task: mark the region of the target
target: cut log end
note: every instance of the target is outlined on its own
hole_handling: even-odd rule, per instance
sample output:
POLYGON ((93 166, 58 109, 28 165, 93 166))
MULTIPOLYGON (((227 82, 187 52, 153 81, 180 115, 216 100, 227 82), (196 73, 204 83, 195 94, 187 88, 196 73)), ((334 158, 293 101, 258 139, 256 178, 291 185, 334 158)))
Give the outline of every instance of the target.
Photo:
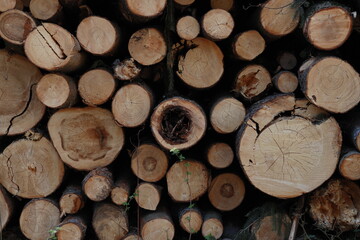
POLYGON ((120 6, 121 12, 125 18, 126 19, 131 22, 141 23, 146 22, 157 17, 161 15, 165 9, 167 1, 165 0, 139 0, 135 1, 131 0, 121 0, 121 2, 120 6))
POLYGON ((262 7, 260 13, 260 17, 259 19, 261 28, 268 37, 273 38, 278 38, 286 35, 294 31, 299 23, 300 19, 300 7, 296 6, 296 0, 268 0, 262 7))
POLYGON ((252 226, 251 230, 256 240, 268 239, 269 240, 279 240, 286 239, 289 235, 291 222, 290 218, 286 215, 281 214, 277 215, 276 214, 274 215, 270 215, 263 218, 258 222, 252 226), (280 221, 279 223, 277 222, 280 221))
POLYGON ((299 70, 299 80, 302 90, 307 98, 314 104, 328 111, 336 113, 345 113, 358 104, 360 100, 360 76, 350 64, 336 57, 325 57, 321 58, 312 58, 304 63, 299 70))
POLYGON ((78 89, 79 93, 85 104, 92 106, 99 105, 103 104, 109 100, 115 91, 116 87, 116 83, 114 78, 111 73, 106 70, 102 69, 93 69, 83 74, 80 79, 78 83, 78 89))
POLYGON ((105 203, 101 203, 96 206, 93 214, 92 225, 99 239, 105 240, 118 239, 122 239, 128 233, 129 229, 128 216, 124 209, 112 204, 105 203))
POLYGON ((202 236, 205 237, 211 235, 216 239, 220 239, 224 231, 224 227, 223 224, 220 214, 216 212, 206 212, 204 216, 204 220, 201 231, 202 232, 202 236))
POLYGON ((234 154, 232 149, 229 145, 225 143, 219 142, 220 143, 215 143, 213 144, 208 148, 206 156, 207 156, 207 160, 210 165, 215 168, 222 169, 228 167, 232 163, 234 158, 234 154))
POLYGON ((84 55, 80 52, 81 48, 76 38, 65 29, 56 24, 48 23, 44 23, 34 29, 26 38, 24 46, 26 55, 29 59, 32 62, 39 67, 49 71, 57 71, 70 72, 79 69, 84 64, 85 60, 84 55))
POLYGON ((32 15, 39 20, 50 21, 58 20, 58 19, 61 15, 62 6, 58 0, 31 0, 30 3, 29 7, 32 15))
POLYGON ((234 209, 240 205, 244 198, 245 194, 245 186, 242 180, 237 175, 229 173, 219 174, 216 178, 214 178, 210 185, 208 193, 209 200, 214 207, 222 211, 230 211, 234 209))
POLYGON ((134 33, 131 37, 128 44, 128 49, 131 56, 133 58, 142 65, 147 66, 155 64, 161 62, 165 57, 167 48, 165 40, 162 33, 158 30, 154 28, 143 28, 134 33))
POLYGON ((234 20, 229 12, 226 11, 222 9, 213 9, 209 11, 203 16, 203 18, 201 24, 202 29, 204 33, 204 35, 215 41, 217 41, 225 39, 229 37, 233 30, 235 25, 234 20))
POLYGON ((181 228, 185 230, 187 232, 192 234, 195 233, 199 232, 203 223, 203 219, 201 213, 198 209, 194 208, 186 208, 181 211, 179 215, 179 221, 181 228))
POLYGON ((31 63, 24 57, 20 55, 11 53, 6 50, 0 50, 0 65, 5 67, 0 69, 0 123, 0 135, 13 135, 23 133, 35 126, 42 118, 45 112, 45 107, 38 99, 35 93, 35 85, 40 79, 42 75, 38 68, 31 63), (11 104, 8 103, 11 98, 11 104))
POLYGON ((358 185, 351 181, 344 179, 340 180, 332 180, 325 186, 315 191, 311 197, 309 203, 311 217, 316 221, 316 225, 321 228, 327 230, 332 230, 337 229, 342 231, 346 231, 358 228, 360 224, 360 217, 358 213, 360 210, 360 189, 358 185))
POLYGON ((33 199, 25 206, 21 213, 19 221, 20 221, 20 227, 21 231, 28 239, 37 240, 41 240, 48 239, 50 236, 49 231, 57 226, 60 222, 60 210, 52 200, 46 199, 33 199))
POLYGON ((172 165, 172 166, 167 173, 166 178, 167 182, 168 192, 171 197, 174 201, 181 202, 187 202, 198 199, 201 196, 207 191, 209 183, 210 178, 210 174, 205 166, 201 162, 192 160, 183 160, 185 161, 178 162, 172 165))
POLYGON ((219 99, 213 106, 210 112, 210 121, 213 128, 216 132, 223 134, 227 134, 236 131, 239 127, 243 121, 246 113, 246 110, 242 103, 236 99, 232 97, 225 97, 219 99))
POLYGON ((204 38, 197 37, 193 40, 186 43, 189 48, 184 56, 180 56, 179 60, 178 65, 177 75, 188 85, 195 88, 208 88, 216 84, 220 79, 224 71, 223 60, 223 54, 220 48, 213 42, 204 38))
POLYGON ((255 30, 251 30, 244 32, 237 35, 234 39, 232 49, 233 47, 233 52, 236 57, 242 60, 250 61, 254 59, 258 56, 264 51, 266 46, 264 38, 255 30))
POLYGON ((117 61, 113 64, 114 76, 118 79, 124 81, 129 81, 134 80, 138 77, 141 72, 142 69, 138 63, 137 64, 133 58, 129 58, 122 61, 115 60, 117 61))
POLYGON ((309 42, 317 48, 323 50, 331 50, 335 49, 339 47, 347 40, 350 35, 352 31, 352 17, 348 11, 342 7, 335 6, 331 6, 321 7, 320 3, 318 7, 313 6, 313 8, 317 8, 316 10, 309 14, 305 22, 304 29, 303 27, 304 34, 307 38, 309 42))
POLYGON ((114 54, 118 47, 120 42, 118 26, 104 18, 95 16, 91 16, 82 20, 78 26, 76 35, 82 47, 87 51, 95 55, 109 55, 114 54))
POLYGON ((140 231, 142 239, 153 240, 171 240, 174 238, 175 234, 175 228, 173 224, 172 220, 169 214, 165 211, 161 209, 161 210, 141 216, 140 221, 140 231))
POLYGON ((0 186, 0 207, 1 211, 0 220, 0 231, 2 231, 6 226, 12 215, 13 211, 13 204, 12 200, 9 195, 1 185, 0 186))
POLYGON ((272 78, 272 81, 274 85, 280 92, 285 93, 290 93, 294 92, 297 88, 299 83, 298 80, 297 76, 293 73, 288 71, 282 71, 278 73, 272 78))
POLYGON ((151 144, 143 144, 137 148, 132 156, 131 161, 131 168, 134 174, 141 179, 148 182, 156 182, 163 178, 166 174, 168 166, 168 158, 166 154, 162 150, 156 146, 151 144))
POLYGON ((161 187, 158 186, 150 183, 142 183, 136 188, 135 192, 136 193, 135 199, 139 206, 140 207, 147 210, 152 210, 152 211, 156 210, 161 198, 161 187))
POLYGON ((36 26, 34 19, 29 15, 22 11, 14 9, 15 10, 10 10, 0 15, 0 35, 4 40, 16 45, 23 45, 28 35, 36 26))
POLYGON ((92 170, 98 167, 103 167, 109 165, 116 157, 119 153, 124 143, 124 134, 122 128, 116 124, 110 111, 104 109, 87 107, 89 108, 73 108, 63 109, 53 114, 48 123, 48 127, 51 138, 54 145, 62 159, 65 163, 74 168, 80 170, 92 170))
POLYGON ((82 183, 82 186, 84 194, 91 200, 97 202, 105 200, 110 194, 113 186, 113 181, 111 172, 106 168, 97 168, 88 173, 88 174, 84 179, 82 183))
POLYGON ((253 98, 258 96, 264 92, 268 88, 271 83, 271 77, 269 72, 263 66, 259 65, 249 65, 241 70, 238 74, 235 81, 235 87, 233 91, 242 95, 245 99, 250 100, 253 98))
POLYGON ((190 147, 197 143, 201 139, 205 132, 206 128, 206 118, 205 114, 199 105, 189 100, 178 97, 174 97, 164 101, 157 106, 151 117, 151 129, 155 138, 160 145, 169 150, 176 148, 182 150, 190 147))
POLYGON ((61 184, 64 174, 64 165, 55 149, 50 141, 43 137, 37 141, 28 140, 24 139, 14 142, 8 146, 0 156, 0 181, 2 184, 11 194, 25 198, 35 198, 46 197, 56 190, 61 184), (18 169, 15 172, 14 169, 18 169))
POLYGON ((339 163, 339 171, 342 176, 350 180, 357 181, 355 180, 360 180, 360 153, 356 151, 350 151, 342 156, 339 163))
POLYGON ((77 213, 80 209, 84 207, 85 203, 85 200, 82 194, 81 187, 79 186, 75 186, 69 185, 65 190, 60 198, 59 203, 60 208, 61 212, 62 215, 69 214, 73 214, 77 213))
POLYGON ((47 74, 41 78, 36 88, 36 93, 39 99, 42 103, 48 107, 53 108, 58 108, 69 107, 76 103, 77 91, 76 85, 72 78, 62 74, 47 74))
POLYGON ((284 51, 286 52, 282 52, 278 55, 277 60, 278 64, 285 70, 291 70, 295 68, 297 64, 297 60, 296 56, 292 53, 288 52, 284 51))
MULTIPOLYGON (((261 102, 251 110, 243 126, 239 132, 237 146, 237 153, 240 159, 240 163, 251 182, 262 191, 273 196, 284 198, 289 198, 298 196, 311 191, 318 187, 332 175, 335 170, 339 156, 342 139, 340 129, 334 118, 324 115, 314 115, 320 118, 318 120, 311 118, 311 114, 305 118, 297 113, 289 117, 276 117, 280 112, 293 111, 295 107, 295 100, 293 96, 289 95, 277 95, 279 96, 270 97, 261 102)), ((304 108, 308 108, 312 105, 307 104, 304 108)))
POLYGON ((58 240, 66 240, 70 239, 75 240, 82 240, 85 238, 85 234, 87 227, 85 220, 80 217, 75 215, 76 216, 69 216, 62 221, 59 226, 60 229, 57 231, 56 236, 58 240))
POLYGON ((153 102, 153 98, 152 94, 148 88, 139 84, 132 83, 121 87, 115 95, 112 102, 112 111, 115 119, 121 126, 130 127, 135 127, 139 126, 145 122, 149 115, 152 108, 153 102))
POLYGON ((15 9, 22 10, 24 6, 22 0, 2 0, 0 3, 0 13, 2 12, 6 12, 6 11, 15 9))
POLYGON ((199 35, 200 31, 200 25, 198 21, 194 17, 190 16, 186 16, 179 19, 176 26, 176 31, 179 37, 185 40, 192 40, 196 38, 199 35))

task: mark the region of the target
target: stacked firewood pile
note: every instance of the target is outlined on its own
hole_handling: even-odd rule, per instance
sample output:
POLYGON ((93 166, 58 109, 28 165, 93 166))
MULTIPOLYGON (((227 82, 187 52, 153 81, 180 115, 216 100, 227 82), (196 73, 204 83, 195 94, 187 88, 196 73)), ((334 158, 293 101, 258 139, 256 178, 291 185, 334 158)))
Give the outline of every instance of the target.
POLYGON ((356 1, 323 2, 308 0, 197 0, 0 0, 0 171, 0 239, 63 240, 99 239, 105 240, 236 239, 317 239, 346 236, 355 239, 360 222, 360 134, 360 81, 358 15, 360 8, 356 1))

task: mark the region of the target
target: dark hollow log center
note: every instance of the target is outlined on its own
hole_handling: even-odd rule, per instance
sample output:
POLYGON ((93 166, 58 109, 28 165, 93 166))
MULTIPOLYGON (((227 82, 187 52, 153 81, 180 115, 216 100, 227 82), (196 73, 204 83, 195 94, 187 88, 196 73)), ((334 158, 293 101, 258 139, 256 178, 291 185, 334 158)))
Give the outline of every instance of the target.
POLYGON ((172 143, 178 144, 187 142, 187 138, 190 132, 192 123, 189 112, 185 109, 181 107, 169 107, 164 111, 163 116, 161 121, 161 125, 162 129, 161 129, 160 133, 167 142, 172 143))
POLYGON ((225 184, 224 184, 221 186, 220 193, 223 197, 230 198, 234 195, 234 189, 232 185, 227 183, 225 184))

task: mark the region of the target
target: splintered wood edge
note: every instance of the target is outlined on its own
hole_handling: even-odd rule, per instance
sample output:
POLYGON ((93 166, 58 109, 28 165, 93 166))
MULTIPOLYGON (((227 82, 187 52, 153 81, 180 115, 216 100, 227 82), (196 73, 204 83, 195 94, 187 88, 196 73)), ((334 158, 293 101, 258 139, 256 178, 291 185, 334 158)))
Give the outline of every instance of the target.
MULTIPOLYGON (((281 198, 290 198, 298 196, 311 191, 318 187, 332 175, 336 168, 341 146, 342 140, 341 132, 339 126, 333 117, 325 116, 321 120, 309 119, 302 116, 283 117, 274 120, 275 116, 284 111, 293 111, 295 106, 295 100, 293 96, 288 94, 282 94, 268 97, 260 101, 251 108, 244 124, 238 133, 236 146, 237 146, 236 152, 242 167, 247 176, 253 185, 262 191, 270 195, 281 198), (323 153, 329 154, 320 159, 314 154, 305 151, 311 161, 306 163, 309 165, 301 167, 301 171, 290 174, 268 172, 265 168, 265 164, 260 164, 255 159, 257 155, 261 154, 258 150, 260 142, 271 141, 272 138, 264 137, 267 133, 271 135, 271 128, 283 129, 286 125, 291 123, 297 125, 297 123, 311 129, 322 139, 327 139, 330 141, 323 146, 323 153), (312 162, 314 157, 316 158, 315 163, 312 162), (253 150, 253 145, 257 147, 253 150), (321 172, 317 171, 321 168, 321 172), (238 151, 241 147, 241 152, 238 151)), ((289 139, 282 144, 292 145, 292 140, 296 142, 296 137, 289 137, 289 139)), ((317 152, 318 150, 314 142, 307 146, 317 152)), ((271 144, 267 143, 266 151, 269 153, 271 144)), ((274 161, 270 166, 270 168, 277 166, 274 161)), ((301 136, 306 139, 304 130, 301 136)), ((296 129, 295 132, 289 132, 286 134, 296 134, 296 129)), ((308 140, 304 143, 308 144, 308 140)))

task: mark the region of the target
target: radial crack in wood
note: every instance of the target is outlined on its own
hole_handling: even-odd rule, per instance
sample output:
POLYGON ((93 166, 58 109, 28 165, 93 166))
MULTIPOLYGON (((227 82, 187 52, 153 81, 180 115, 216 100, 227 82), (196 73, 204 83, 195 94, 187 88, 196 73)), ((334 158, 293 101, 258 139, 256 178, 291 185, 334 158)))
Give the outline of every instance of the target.
POLYGON ((245 121, 238 133, 237 140, 236 151, 243 169, 249 179, 255 187, 270 195, 281 198, 289 198, 296 197, 313 190, 319 186, 331 176, 336 168, 341 149, 342 138, 340 129, 334 118, 323 114, 321 109, 317 111, 313 106, 311 110, 304 110, 309 108, 314 105, 301 103, 303 110, 298 112, 295 99, 292 95, 274 95, 266 98, 260 101, 251 108, 245 121), (286 111, 294 111, 292 115, 290 112, 286 116, 286 111))

